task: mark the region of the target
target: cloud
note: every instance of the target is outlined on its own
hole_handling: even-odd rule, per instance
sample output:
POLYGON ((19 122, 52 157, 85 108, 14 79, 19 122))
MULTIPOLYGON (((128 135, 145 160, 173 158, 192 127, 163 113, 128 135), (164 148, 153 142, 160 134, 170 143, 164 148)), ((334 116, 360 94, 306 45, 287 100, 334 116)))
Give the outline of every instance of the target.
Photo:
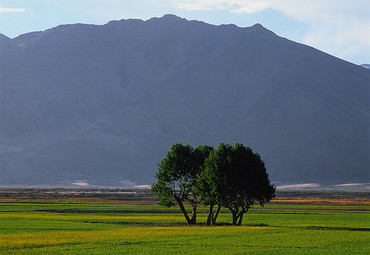
POLYGON ((226 10, 235 13, 249 13, 247 14, 258 12, 268 8, 272 5, 273 0, 258 0, 260 1, 254 0, 250 1, 246 0, 227 0, 229 1, 223 0, 167 0, 170 2, 177 8, 181 9, 190 10, 226 10))
POLYGON ((231 10, 234 6, 235 8, 235 1, 225 1, 219 0, 221 1, 213 0, 215 1, 201 0, 169 0, 176 8, 188 10, 231 10))
POLYGON ((369 30, 370 24, 370 17, 369 13, 370 7, 370 1, 366 0, 358 0, 354 1, 350 0, 311 0, 307 1, 289 0, 168 0, 171 4, 177 8, 187 10, 224 10, 232 13, 245 14, 251 14, 260 12, 269 9, 276 11, 301 23, 307 24, 310 28, 308 32, 301 38, 301 42, 305 43, 342 58, 358 56, 366 57, 370 62, 370 54, 365 52, 370 52, 370 34, 369 30))
POLYGON ((0 7, 0 13, 24 13, 25 11, 25 9, 15 8, 4 8, 0 7))

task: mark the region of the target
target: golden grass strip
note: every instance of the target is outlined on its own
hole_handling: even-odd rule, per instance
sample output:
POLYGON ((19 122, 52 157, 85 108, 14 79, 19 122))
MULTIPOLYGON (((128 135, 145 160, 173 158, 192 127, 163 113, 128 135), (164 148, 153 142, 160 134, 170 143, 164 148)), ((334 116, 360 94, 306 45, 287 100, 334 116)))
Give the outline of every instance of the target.
POLYGON ((72 215, 56 214, 50 215, 46 214, 42 214, 12 213, 0 213, 0 219, 39 219, 62 220, 102 220, 148 220, 153 221, 158 220, 177 221, 183 218, 182 214, 177 216, 175 215, 116 215, 88 215, 84 214, 72 215))
POLYGON ((225 233, 230 231, 234 232, 244 231, 248 229, 255 231, 268 229, 265 227, 241 227, 237 229, 235 228, 225 226, 226 227, 162 227, 140 228, 127 228, 110 230, 96 231, 61 231, 41 232, 27 233, 5 234, 0 234, 0 249, 12 249, 27 248, 45 246, 52 246, 66 244, 76 244, 96 242, 111 240, 129 240, 138 238, 142 239, 169 236, 191 235, 198 234, 208 234, 214 231, 225 233))

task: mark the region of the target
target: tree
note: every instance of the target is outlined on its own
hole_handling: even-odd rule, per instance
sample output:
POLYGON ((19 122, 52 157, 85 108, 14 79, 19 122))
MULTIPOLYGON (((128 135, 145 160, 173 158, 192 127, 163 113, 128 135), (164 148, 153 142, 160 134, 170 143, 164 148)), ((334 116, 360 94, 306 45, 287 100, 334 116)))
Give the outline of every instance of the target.
POLYGON ((205 169, 201 175, 200 182, 202 182, 209 195, 210 202, 217 203, 227 208, 231 211, 233 219, 232 225, 241 225, 244 214, 257 202, 262 206, 271 200, 275 195, 275 187, 270 184, 264 163, 258 154, 253 152, 250 148, 238 143, 232 146, 221 143, 216 150, 213 150, 205 162, 205 169))
POLYGON ((176 201, 184 215, 188 224, 191 225, 196 223, 196 214, 198 199, 195 188, 198 175, 202 171, 204 164, 204 160, 208 157, 209 153, 212 149, 212 147, 206 146, 199 146, 194 150, 190 145, 174 144, 158 166, 158 171, 155 176, 157 182, 152 185, 152 191, 157 194, 160 200, 160 204, 169 207, 175 205, 174 200, 176 201), (188 201, 191 206, 192 212, 191 218, 189 216, 184 205, 183 201, 188 201))
POLYGON ((202 171, 199 176, 198 178, 198 182, 196 184, 196 188, 197 192, 200 197, 201 201, 204 205, 209 206, 209 211, 206 223, 207 226, 215 224, 219 213, 221 208, 220 200, 218 199, 218 195, 215 184, 217 180, 217 176, 214 175, 214 173, 207 171, 202 171), (218 206, 216 212, 212 211, 217 204, 218 206))
MULTIPOLYGON (((221 191, 221 182, 220 184, 221 179, 218 174, 217 170, 213 169, 209 165, 207 169, 207 165, 210 159, 205 159, 205 165, 203 171, 199 175, 198 180, 196 184, 196 188, 197 192, 200 197, 203 204, 209 207, 209 211, 206 224, 209 225, 215 225, 219 212, 221 208, 221 201, 219 195, 221 191), (219 205, 215 214, 213 210, 215 205, 219 205)), ((209 157, 216 152, 211 151, 209 157)))
POLYGON ((204 145, 198 147, 194 150, 197 159, 197 163, 200 170, 197 177, 194 188, 196 193, 200 196, 201 201, 205 205, 209 206, 209 212, 206 224, 209 225, 214 225, 221 207, 219 206, 215 216, 213 212, 213 208, 216 203, 213 198, 213 194, 208 185, 207 178, 204 174, 204 163, 213 149, 213 147, 204 145))

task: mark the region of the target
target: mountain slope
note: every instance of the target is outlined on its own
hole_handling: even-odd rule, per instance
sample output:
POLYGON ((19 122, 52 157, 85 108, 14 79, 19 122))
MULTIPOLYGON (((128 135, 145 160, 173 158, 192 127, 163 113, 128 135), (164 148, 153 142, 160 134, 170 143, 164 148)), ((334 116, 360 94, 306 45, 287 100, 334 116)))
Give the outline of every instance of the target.
POLYGON ((65 183, 83 180, 93 184, 116 185, 122 182, 133 181, 139 184, 151 184, 157 163, 175 141, 194 145, 242 142, 260 153, 266 164, 272 180, 276 182, 336 182, 369 180, 370 125, 369 92, 370 76, 369 71, 311 48, 279 37, 258 24, 248 28, 241 28, 231 25, 216 26, 167 15, 146 21, 136 20, 113 21, 103 26, 77 24, 60 26, 45 31, 26 34, 11 40, 7 38, 0 39, 0 184, 26 184, 65 183))
POLYGON ((362 64, 361 67, 368 69, 370 69, 370 64, 362 64))

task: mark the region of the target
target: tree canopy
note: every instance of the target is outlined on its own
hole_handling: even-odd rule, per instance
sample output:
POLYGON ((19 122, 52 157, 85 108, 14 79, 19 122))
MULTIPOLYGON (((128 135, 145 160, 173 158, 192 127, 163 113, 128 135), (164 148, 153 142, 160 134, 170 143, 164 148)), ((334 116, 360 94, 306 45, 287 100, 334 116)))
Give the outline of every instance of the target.
POLYGON ((152 191, 158 195, 161 204, 168 207, 175 205, 173 199, 176 201, 184 215, 188 224, 196 224, 196 212, 198 200, 197 193, 195 187, 196 187, 197 177, 204 168, 204 161, 208 156, 213 147, 203 145, 198 147, 194 150, 189 144, 185 146, 179 143, 173 145, 170 150, 162 160, 158 166, 158 171, 155 176, 157 182, 152 185, 152 191), (192 209, 192 216, 190 218, 183 204, 184 201, 188 201, 192 209))
POLYGON ((237 143, 233 146, 222 143, 215 149, 206 145, 199 146, 194 150, 190 145, 174 144, 170 149, 166 156, 158 166, 158 171, 155 177, 157 181, 152 187, 153 192, 157 194, 160 200, 160 205, 169 206, 175 205, 174 200, 178 204, 186 219, 189 224, 196 224, 196 215, 197 203, 201 202, 205 205, 209 206, 209 214, 207 220, 207 225, 211 225, 215 224, 221 206, 228 208, 231 212, 233 217, 233 225, 241 225, 243 216, 256 202, 262 206, 271 200, 275 195, 275 187, 271 185, 266 170, 265 165, 258 153, 254 153, 252 149, 241 144, 237 143), (192 216, 190 218, 183 204, 184 201, 188 201, 192 209, 192 216), (217 205, 219 205, 215 215, 213 209, 217 205))
POLYGON ((205 168, 201 175, 211 197, 210 200, 229 209, 233 216, 233 225, 240 225, 242 221, 244 213, 248 211, 256 202, 263 205, 271 200, 275 195, 275 187, 270 184, 264 163, 258 154, 253 152, 250 148, 238 143, 232 146, 221 143, 218 148, 212 151, 205 162, 205 168))

